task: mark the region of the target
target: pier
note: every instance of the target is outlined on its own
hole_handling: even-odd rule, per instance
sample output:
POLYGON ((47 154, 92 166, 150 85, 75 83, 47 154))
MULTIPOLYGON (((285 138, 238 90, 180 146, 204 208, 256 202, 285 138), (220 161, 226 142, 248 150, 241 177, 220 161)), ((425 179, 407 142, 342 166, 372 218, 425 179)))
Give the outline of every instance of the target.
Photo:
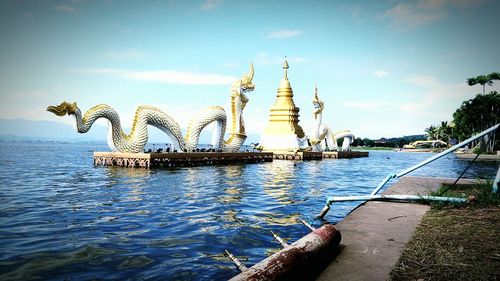
POLYGON ((94 165, 99 166, 118 166, 132 168, 147 168, 190 166, 209 165, 243 163, 248 163, 271 162, 273 159, 273 153, 257 152, 245 152, 235 153, 213 152, 178 153, 131 153, 109 152, 94 152, 94 165))
POLYGON ((273 155, 273 159, 282 160, 322 160, 322 152, 271 152, 273 155))
POLYGON ((370 152, 366 151, 328 151, 322 152, 322 158, 339 159, 343 159, 347 158, 348 159, 355 158, 368 157, 370 152))
POLYGON ((338 152, 240 152, 236 153, 214 152, 173 153, 132 153, 110 152, 94 152, 93 157, 95 166, 116 166, 130 168, 154 168, 192 166, 209 165, 221 165, 226 164, 272 162, 274 160, 287 160, 298 161, 321 160, 324 158, 337 159, 347 158, 368 157, 368 152, 352 151, 342 151, 338 152))

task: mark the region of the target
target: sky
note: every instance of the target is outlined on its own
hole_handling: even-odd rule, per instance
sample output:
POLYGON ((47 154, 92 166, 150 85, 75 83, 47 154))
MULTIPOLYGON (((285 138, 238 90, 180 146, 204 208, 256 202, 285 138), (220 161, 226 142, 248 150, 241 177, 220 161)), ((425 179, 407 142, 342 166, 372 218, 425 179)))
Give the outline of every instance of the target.
MULTIPOLYGON (((470 77, 500 71, 500 36, 497 22, 500 15, 500 1, 473 0, 373 1, 230 1, 217 0, 195 1, 57 1, 0 1, 0 118, 56 121, 71 124, 72 118, 55 116, 45 110, 47 106, 75 100, 83 113, 96 104, 108 104, 119 112, 123 127, 130 128, 136 108, 143 104, 156 106, 170 115, 184 128, 197 112, 207 106, 220 105, 228 109, 231 83, 248 71, 249 62, 253 62, 255 69, 255 90, 247 95, 250 101, 243 112, 247 133, 261 134, 269 117, 269 107, 274 104, 279 83, 283 76, 282 64, 286 55, 289 65, 288 74, 294 93, 294 102, 300 109, 300 123, 307 135, 311 131, 314 87, 317 83, 319 97, 325 102, 323 121, 335 131, 349 129, 358 137, 378 138, 420 134, 430 125, 452 120, 452 114, 464 100, 470 99, 482 91, 481 85, 468 86, 465 81, 470 77)), ((500 80, 486 91, 500 91, 500 80)))

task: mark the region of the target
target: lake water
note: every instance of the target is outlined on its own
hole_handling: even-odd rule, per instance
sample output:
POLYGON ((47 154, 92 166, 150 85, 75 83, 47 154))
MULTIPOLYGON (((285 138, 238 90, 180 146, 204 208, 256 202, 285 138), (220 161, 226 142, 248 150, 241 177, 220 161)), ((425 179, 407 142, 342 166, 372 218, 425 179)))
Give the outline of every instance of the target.
MULTIPOLYGON (((224 280, 240 273, 223 254, 225 248, 237 256, 249 267, 281 248, 271 237, 271 230, 290 241, 295 241, 310 231, 296 220, 299 216, 317 226, 323 222, 313 219, 322 208, 328 196, 367 194, 390 173, 398 172, 431 156, 431 153, 407 153, 383 151, 370 151, 370 158, 329 160, 301 162, 285 161, 247 165, 207 166, 158 170, 131 169, 93 166, 92 151, 108 151, 105 144, 35 142, 0 142, 0 280, 50 279, 54 280, 127 279, 224 280)), ((455 177, 469 164, 450 155, 409 175, 455 177)), ((464 176, 493 178, 498 168, 498 162, 477 162, 464 176)), ((357 203, 336 203, 325 218, 334 224, 355 207, 357 203)))

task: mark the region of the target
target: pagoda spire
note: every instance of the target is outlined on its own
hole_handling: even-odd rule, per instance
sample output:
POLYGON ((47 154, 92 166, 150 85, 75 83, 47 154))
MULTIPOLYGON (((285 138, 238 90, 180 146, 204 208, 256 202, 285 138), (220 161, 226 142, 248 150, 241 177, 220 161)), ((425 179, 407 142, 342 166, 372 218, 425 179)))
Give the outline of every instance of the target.
POLYGON ((284 73, 284 79, 287 80, 288 80, 287 74, 287 70, 289 67, 288 63, 286 58, 287 58, 285 55, 285 60, 283 65, 284 73))

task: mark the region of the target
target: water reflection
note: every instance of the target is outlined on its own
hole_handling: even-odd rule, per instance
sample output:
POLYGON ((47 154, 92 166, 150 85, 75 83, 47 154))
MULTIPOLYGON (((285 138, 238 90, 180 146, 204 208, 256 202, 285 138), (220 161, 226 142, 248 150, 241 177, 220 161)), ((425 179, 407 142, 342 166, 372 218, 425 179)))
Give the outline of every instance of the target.
MULTIPOLYGON (((144 201, 144 189, 146 186, 146 184, 151 175, 151 170, 145 169, 124 169, 121 167, 103 167, 106 171, 108 183, 107 181, 107 185, 109 188, 116 189, 119 187, 128 189, 128 196, 124 198, 126 202, 127 201, 144 201)), ((124 193, 124 190, 117 190, 115 192, 124 193)))
POLYGON ((293 186, 291 182, 295 177, 295 172, 296 164, 292 161, 279 160, 273 162, 269 170, 265 175, 265 181, 263 185, 264 189, 264 192, 275 199, 280 203, 284 205, 292 204, 294 201, 292 197, 291 192, 293 190, 293 186))
POLYGON ((218 184, 218 188, 222 189, 223 193, 217 196, 217 201, 225 205, 230 204, 234 204, 240 202, 242 198, 245 194, 247 189, 242 177, 244 168, 243 165, 232 165, 230 166, 220 167, 218 177, 219 179, 218 184))
POLYGON ((299 213, 284 214, 280 213, 268 213, 263 215, 260 219, 268 225, 283 225, 283 226, 287 225, 291 225, 298 224, 299 222, 298 217, 299 219, 300 215, 299 213))
POLYGON ((200 167, 194 167, 190 169, 185 168, 181 170, 185 178, 186 183, 190 186, 194 186, 200 179, 200 167))

